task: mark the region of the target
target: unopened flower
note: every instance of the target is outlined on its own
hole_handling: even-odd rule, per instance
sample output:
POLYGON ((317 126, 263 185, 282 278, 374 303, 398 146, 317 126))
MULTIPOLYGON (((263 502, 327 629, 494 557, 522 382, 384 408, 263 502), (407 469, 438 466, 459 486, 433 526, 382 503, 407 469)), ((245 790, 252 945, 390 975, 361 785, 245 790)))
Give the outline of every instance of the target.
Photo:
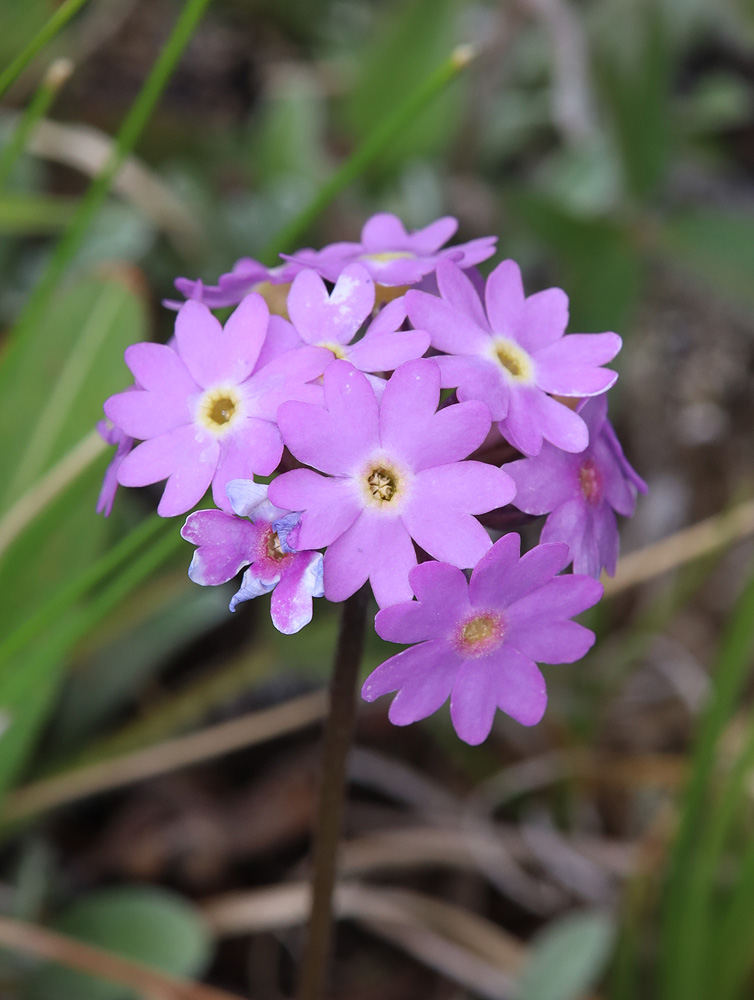
POLYGON ((622 339, 615 333, 564 335, 568 319, 568 299, 562 290, 554 287, 526 297, 517 263, 507 259, 493 270, 486 282, 485 309, 470 280, 451 260, 439 263, 436 276, 442 298, 412 289, 406 295, 407 312, 413 324, 428 331, 433 346, 447 355, 435 358, 441 369, 443 387, 456 387, 459 400, 479 399, 485 402, 505 439, 525 455, 538 455, 544 439, 568 452, 582 452, 588 443, 588 429, 579 415, 550 396, 587 397, 606 392, 618 378, 615 372, 601 368, 619 352, 622 339))
POLYGON ((296 552, 287 544, 287 536, 296 515, 273 505, 267 498, 267 487, 247 479, 235 479, 227 485, 233 514, 220 510, 198 510, 188 516, 181 532, 183 538, 197 546, 189 571, 190 578, 204 587, 226 583, 248 566, 239 589, 231 599, 230 610, 234 612, 240 603, 273 591, 270 612, 275 629, 288 635, 298 632, 312 620, 312 597, 322 597, 322 555, 318 552, 296 552))
POLYGON ((168 479, 157 512, 165 517, 184 513, 200 500, 211 483, 216 506, 227 507, 226 486, 229 480, 273 473, 281 458, 283 443, 275 420, 278 406, 283 399, 320 400, 322 388, 308 383, 320 375, 331 355, 322 349, 305 347, 279 354, 263 365, 269 316, 267 306, 259 294, 248 295, 222 327, 205 305, 191 300, 183 305, 176 318, 175 347, 151 343, 136 344, 126 350, 126 361, 140 387, 112 396, 105 404, 106 415, 126 434, 143 441, 125 457, 117 472, 118 482, 126 486, 142 486, 168 479))
POLYGON ((429 335, 419 330, 403 331, 399 329, 407 317, 403 298, 394 300, 381 310, 361 339, 352 344, 354 338, 374 309, 375 289, 371 276, 361 264, 352 264, 345 268, 330 293, 317 271, 303 269, 294 279, 288 299, 289 317, 302 342, 329 349, 335 358, 348 360, 358 369, 365 372, 391 371, 406 361, 421 357, 429 346, 429 335))
POLYGON ((296 458, 327 475, 303 468, 283 474, 270 484, 269 498, 279 506, 303 512, 296 542, 302 548, 328 547, 324 557, 325 594, 330 601, 343 601, 369 580, 380 607, 411 598, 408 574, 417 561, 412 539, 432 556, 462 567, 472 567, 492 545, 487 532, 474 516, 508 504, 515 492, 508 474, 488 464, 462 460, 482 443, 491 425, 487 406, 475 401, 450 405, 437 412, 440 393, 440 373, 433 359, 420 359, 402 364, 388 381, 379 402, 365 376, 346 361, 332 362, 324 373, 325 407, 291 401, 280 406, 278 420, 286 445, 296 458))
POLYGON ((457 230, 458 222, 454 217, 444 217, 421 229, 408 233, 398 216, 382 212, 371 217, 364 225, 359 242, 337 242, 318 250, 308 249, 300 250, 287 259, 316 270, 327 280, 334 282, 347 265, 358 262, 365 266, 376 283, 381 286, 400 287, 417 284, 425 276, 434 271, 439 261, 443 259, 455 260, 461 268, 467 268, 486 260, 495 252, 496 237, 486 237, 449 247, 443 247, 457 230))
POLYGON ((504 466, 517 483, 516 507, 530 514, 549 514, 541 535, 542 542, 565 542, 569 547, 575 572, 598 577, 603 567, 611 577, 615 572, 619 547, 619 539, 615 513, 630 517, 634 512, 637 490, 646 494, 647 486, 627 461, 607 416, 607 400, 604 395, 588 400, 580 412, 589 429, 590 443, 583 452, 573 455, 545 443, 538 457, 517 461, 504 466))
POLYGON ((569 619, 595 604, 602 595, 602 586, 589 576, 556 576, 569 560, 565 544, 539 545, 520 558, 520 537, 512 532, 500 538, 475 567, 469 582, 460 570, 444 563, 427 562, 413 568, 409 578, 416 599, 379 611, 375 624, 379 636, 392 642, 416 644, 385 661, 368 678, 361 693, 368 702, 397 690, 389 711, 390 721, 402 726, 427 717, 441 707, 450 695, 450 717, 460 738, 474 746, 488 737, 497 708, 524 725, 536 724, 544 713, 547 699, 545 681, 536 663, 569 663, 580 659, 594 643, 594 633, 569 619))

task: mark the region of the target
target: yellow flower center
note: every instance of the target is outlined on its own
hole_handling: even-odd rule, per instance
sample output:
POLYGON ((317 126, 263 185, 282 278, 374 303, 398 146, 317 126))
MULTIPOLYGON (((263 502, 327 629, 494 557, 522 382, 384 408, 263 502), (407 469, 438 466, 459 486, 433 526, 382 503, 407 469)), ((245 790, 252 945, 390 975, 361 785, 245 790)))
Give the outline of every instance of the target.
POLYGON ((372 261, 378 263, 386 263, 401 259, 412 259, 416 256, 412 252, 406 251, 386 251, 380 252, 362 254, 360 259, 372 261))
POLYGON ((393 472, 383 467, 379 467, 372 470, 367 479, 367 483, 373 497, 379 501, 390 502, 398 489, 398 482, 397 478, 393 472))
POLYGON ((201 399, 198 407, 197 418, 199 423, 215 434, 222 435, 228 431, 238 416, 241 405, 241 398, 235 386, 224 386, 207 390, 201 399))
POLYGON ((266 551, 267 557, 277 561, 282 560, 287 554, 282 548, 278 533, 270 529, 269 533, 266 540, 266 551))
POLYGON ((533 366, 531 358, 525 351, 512 341, 498 336, 493 342, 493 349, 494 355, 498 362, 509 374, 515 380, 521 382, 531 381, 533 373, 533 366))
POLYGON ((291 287, 291 283, 274 284, 268 281, 264 281, 254 285, 253 290, 262 296, 265 300, 271 314, 279 315, 287 320, 289 319, 287 304, 288 293, 291 287))
POLYGON ((503 640, 505 628, 502 617, 494 612, 484 612, 475 615, 461 624, 457 630, 455 643, 457 650, 467 657, 473 657, 485 655, 499 647, 503 640))
POLYGON ((324 348, 330 351, 336 359, 346 359, 346 353, 343 345, 336 342, 326 341, 318 343, 316 346, 324 348))

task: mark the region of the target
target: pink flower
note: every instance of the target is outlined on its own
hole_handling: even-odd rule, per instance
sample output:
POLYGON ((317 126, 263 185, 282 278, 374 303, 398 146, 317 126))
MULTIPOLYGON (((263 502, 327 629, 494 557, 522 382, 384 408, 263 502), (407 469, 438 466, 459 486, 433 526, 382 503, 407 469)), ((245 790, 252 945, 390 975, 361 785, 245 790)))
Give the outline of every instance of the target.
POLYGON ((455 260, 461 268, 468 268, 487 259, 495 252, 496 237, 486 237, 442 249, 443 245, 454 235, 458 226, 457 219, 450 217, 444 217, 423 228, 410 233, 406 231, 400 219, 393 214, 379 213, 368 219, 362 230, 360 242, 342 242, 329 245, 320 250, 304 249, 285 259, 316 270, 329 281, 335 282, 346 266, 355 262, 361 263, 369 272, 376 283, 383 286, 407 286, 416 284, 426 275, 434 271, 439 261, 443 259, 455 260))
POLYGON ((485 296, 486 312, 471 282, 455 264, 447 260, 438 264, 437 277, 441 298, 415 290, 406 293, 407 310, 412 323, 428 331, 433 346, 448 356, 435 358, 441 369, 443 387, 457 387, 458 400, 479 399, 486 403, 504 438, 525 455, 538 455, 544 439, 568 452, 582 452, 588 443, 587 426, 579 415, 550 396, 587 397, 603 393, 615 383, 618 374, 600 367, 619 352, 622 340, 616 333, 563 335, 568 321, 568 299, 561 289, 551 288, 525 298, 519 266, 509 259, 496 267, 487 280, 485 296))
POLYGON ((267 498, 267 487, 248 480, 234 480, 228 484, 228 494, 234 514, 218 510, 197 511, 189 515, 181 532, 182 537, 197 546, 189 570, 190 579, 202 586, 226 583, 248 565, 240 588, 231 600, 230 610, 234 611, 239 603, 272 591, 271 616, 276 629, 288 635, 297 632, 312 620, 312 597, 322 597, 322 554, 310 551, 296 552, 286 543, 291 521, 296 516, 271 504, 267 498))
POLYGON ((325 407, 293 402, 281 405, 278 418, 285 443, 296 458, 327 475, 301 468, 281 475, 270 485, 269 498, 279 506, 303 512, 296 544, 302 548, 327 548, 324 559, 325 596, 339 602, 356 592, 368 578, 380 607, 411 598, 408 574, 417 561, 412 539, 432 556, 462 567, 472 567, 492 545, 486 530, 473 516, 507 504, 514 497, 513 485, 507 474, 489 464, 462 460, 482 443, 491 425, 486 405, 475 401, 447 406, 436 413, 440 394, 440 372, 434 360, 422 359, 401 364, 389 380, 379 403, 366 377, 345 360, 331 363, 324 375, 325 407))
MULTIPOLYGON (((283 297, 300 266, 291 261, 271 269, 253 258, 246 257, 238 260, 230 272, 221 275, 216 286, 205 285, 201 280, 193 280, 183 277, 175 278, 174 286, 188 299, 193 299, 201 302, 213 309, 239 304, 244 297, 252 292, 267 291, 268 296, 272 290, 266 286, 283 286, 283 297)), ((179 309, 183 303, 167 300, 163 303, 169 308, 179 309)))
POLYGON ((323 279, 313 270, 301 270, 294 280, 287 300, 291 322, 302 342, 329 349, 335 358, 348 360, 359 370, 367 372, 391 371, 406 361, 421 357, 429 346, 429 335, 422 330, 399 330, 407 317, 403 298, 391 302, 381 310, 361 339, 352 343, 365 320, 372 314, 375 302, 374 282, 366 269, 360 264, 351 264, 341 273, 330 294, 323 279))
POLYGON ((418 600, 395 605, 378 612, 375 624, 379 636, 392 642, 416 644, 385 661, 367 678, 361 694, 368 701, 397 690, 388 714, 392 723, 405 726, 437 711, 450 696, 451 719, 460 738, 474 746, 487 738, 498 708, 524 725, 534 725, 543 717, 547 699, 545 681, 535 662, 558 663, 575 662, 594 644, 594 633, 569 619, 595 604, 603 594, 601 585, 589 576, 555 576, 569 561, 566 544, 539 545, 519 559, 520 537, 512 532, 498 540, 476 566, 469 582, 460 570, 444 563, 425 562, 410 571, 410 584, 418 600))
POLYGON ((279 404, 283 399, 319 400, 322 389, 307 383, 321 374, 331 354, 324 350, 308 347, 277 354, 277 347, 265 350, 269 313, 264 300, 254 292, 245 299, 222 327, 205 305, 195 301, 185 302, 176 317, 175 347, 145 342, 128 347, 125 359, 139 386, 109 398, 105 404, 105 413, 120 431, 143 442, 127 455, 118 468, 117 479, 123 486, 142 486, 168 479, 157 512, 165 517, 185 513, 201 499, 211 482, 216 506, 227 507, 226 484, 232 479, 271 474, 280 462, 283 444, 275 419, 279 404))
POLYGON ((647 486, 626 460, 607 416, 607 400, 604 395, 588 401, 580 412, 589 429, 591 444, 582 452, 573 456, 545 443, 539 456, 507 464, 505 468, 517 483, 516 507, 530 514, 549 514, 541 535, 542 542, 564 542, 568 545, 575 572, 598 577, 603 566, 611 577, 615 572, 619 548, 619 540, 615 512, 630 517, 634 512, 637 490, 646 494, 647 486))

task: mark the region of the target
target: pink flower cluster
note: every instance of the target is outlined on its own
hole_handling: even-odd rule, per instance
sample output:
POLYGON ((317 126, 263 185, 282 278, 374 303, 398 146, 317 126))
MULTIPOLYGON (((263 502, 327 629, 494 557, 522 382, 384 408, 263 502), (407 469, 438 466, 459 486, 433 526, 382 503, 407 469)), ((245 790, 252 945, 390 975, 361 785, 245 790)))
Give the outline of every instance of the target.
POLYGON ((569 303, 563 290, 551 288, 526 297, 516 262, 502 261, 484 282, 475 267, 495 253, 494 237, 445 247, 458 225, 449 217, 410 233, 394 215, 381 214, 367 220, 360 241, 298 251, 274 269, 245 257, 213 287, 180 278, 175 334, 168 345, 141 342, 125 352, 135 384, 106 401, 103 436, 117 447, 97 508, 109 513, 117 487, 166 483, 157 510, 163 517, 184 514, 197 505, 211 486, 215 509, 191 512, 181 534, 197 547, 188 573, 202 586, 224 583, 245 571, 230 607, 270 591, 272 620, 280 632, 294 633, 311 621, 314 596, 342 602, 368 582, 380 609, 374 622, 381 637, 410 646, 378 667, 363 685, 366 700, 396 691, 389 717, 400 726, 428 716, 450 698, 451 719, 461 738, 475 745, 488 736, 497 707, 526 726, 540 721, 547 697, 538 664, 571 662, 586 654, 594 634, 570 619, 600 600, 599 572, 614 573, 619 543, 615 514, 630 515, 644 483, 627 462, 607 416, 606 393, 618 376, 605 366, 622 345, 616 333, 566 334, 569 303), (517 511, 546 517, 541 543, 521 556, 518 533, 498 534, 483 526, 517 511), (223 328, 210 310, 236 306, 223 328))

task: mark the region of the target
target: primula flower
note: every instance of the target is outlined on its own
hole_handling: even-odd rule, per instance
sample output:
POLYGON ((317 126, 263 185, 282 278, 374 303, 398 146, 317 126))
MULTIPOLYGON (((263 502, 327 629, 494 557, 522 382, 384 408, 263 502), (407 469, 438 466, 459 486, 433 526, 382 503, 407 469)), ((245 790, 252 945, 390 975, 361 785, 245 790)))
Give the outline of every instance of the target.
POLYGON ((190 579, 201 585, 218 585, 227 582, 247 566, 240 588, 229 603, 233 612, 239 603, 272 591, 271 616, 276 629, 288 635, 297 632, 312 620, 312 597, 322 597, 322 554, 310 551, 294 551, 287 543, 287 536, 297 516, 274 506, 267 498, 267 487, 249 480, 233 480, 226 486, 233 514, 218 510, 203 510, 190 514, 181 531, 182 538, 198 546, 189 569, 190 579))
POLYGON ((330 294, 323 279, 314 270, 304 269, 294 279, 288 299, 290 321, 303 342, 330 350, 335 358, 348 360, 358 369, 365 372, 391 371, 406 361, 421 357, 429 346, 429 334, 419 330, 400 331, 407 316, 403 299, 397 299, 385 306, 370 325, 364 337, 355 343, 351 343, 364 322, 371 315, 375 301, 374 282, 366 269, 358 263, 344 268, 330 294))
MULTIPOLYGON (((271 269, 249 256, 237 260, 230 272, 221 275, 216 286, 205 285, 201 280, 193 280, 183 277, 175 278, 174 285, 186 298, 200 301, 212 309, 221 308, 238 304, 248 293, 257 292, 265 298, 272 313, 287 316, 286 297, 292 281, 301 266, 290 260, 271 269)), ((178 309, 182 303, 166 299, 164 303, 168 308, 178 309)))
POLYGON ((277 418, 286 445, 298 460, 327 474, 300 468, 277 477, 270 486, 269 496, 276 505, 303 512, 296 543, 301 549, 327 547, 324 559, 325 596, 339 602, 357 591, 369 578, 377 603, 382 607, 412 597, 407 575, 417 561, 412 539, 432 556, 462 567, 472 567, 492 545, 487 532, 473 516, 505 505, 514 497, 513 481, 500 469, 475 461, 461 461, 482 443, 490 427, 489 410, 480 402, 457 403, 437 411, 440 393, 440 372, 434 360, 422 359, 402 364, 389 379, 379 402, 366 377, 346 361, 333 361, 324 373, 325 407, 295 402, 282 403, 277 418))
POLYGON ((603 393, 616 382, 617 373, 599 367, 613 358, 621 348, 621 338, 615 333, 563 335, 568 321, 568 298, 562 290, 554 287, 525 298, 520 269, 514 261, 508 259, 496 267, 487 279, 484 308, 470 280, 451 260, 439 263, 436 275, 441 298, 414 289, 405 295, 410 322, 430 332, 432 346, 448 355, 435 358, 441 369, 443 387, 457 387, 458 400, 479 399, 486 403, 504 438, 525 455, 538 455, 544 439, 568 452, 582 452, 588 443, 588 428, 579 415, 547 394, 571 397, 587 397, 603 393))
POLYGON ((495 251, 497 237, 486 237, 442 249, 458 228, 458 221, 452 217, 444 217, 423 228, 410 233, 406 231, 400 219, 393 214, 381 213, 369 218, 362 229, 360 242, 341 242, 332 244, 319 250, 304 249, 285 259, 317 270, 328 281, 335 282, 347 265, 358 262, 365 266, 376 283, 382 286, 402 287, 417 284, 424 276, 433 272, 441 259, 455 260, 461 268, 468 268, 489 258, 495 251))
POLYGON ((545 443, 539 456, 514 462, 504 466, 517 483, 516 507, 530 514, 549 514, 541 535, 542 542, 565 542, 569 548, 575 572, 598 577, 603 566, 611 577, 615 572, 619 548, 619 540, 615 512, 630 517, 634 512, 637 490, 646 494, 647 486, 627 461, 607 416, 607 400, 604 395, 588 400, 580 412, 589 429, 591 444, 581 453, 574 456, 545 443))
POLYGON ((375 625, 380 637, 398 643, 418 643, 385 661, 367 678, 361 694, 368 701, 397 690, 389 711, 390 721, 404 726, 435 713, 450 695, 450 717, 459 736, 470 745, 480 744, 489 734, 497 707, 527 727, 536 724, 544 714, 547 698, 544 679, 535 662, 568 663, 580 659, 594 643, 594 633, 569 619, 595 604, 602 595, 602 585, 588 576, 556 576, 569 560, 565 544, 539 545, 520 558, 520 537, 514 532, 500 538, 474 568, 469 582, 460 570, 444 563, 425 562, 410 571, 410 584, 418 600, 398 604, 378 612, 375 625))
POLYGON ((142 486, 168 479, 157 512, 165 517, 185 513, 201 499, 211 482, 216 506, 227 507, 226 484, 232 479, 271 474, 281 459, 283 444, 275 419, 278 406, 283 399, 320 400, 322 388, 306 383, 320 376, 331 355, 326 351, 308 346, 280 354, 269 360, 264 348, 269 316, 267 306, 260 296, 254 293, 246 297, 222 327, 206 306, 196 301, 185 302, 176 318, 175 347, 151 343, 139 343, 126 349, 126 361, 139 386, 111 397, 105 404, 105 414, 126 434, 143 441, 123 459, 116 476, 120 485, 142 486))

